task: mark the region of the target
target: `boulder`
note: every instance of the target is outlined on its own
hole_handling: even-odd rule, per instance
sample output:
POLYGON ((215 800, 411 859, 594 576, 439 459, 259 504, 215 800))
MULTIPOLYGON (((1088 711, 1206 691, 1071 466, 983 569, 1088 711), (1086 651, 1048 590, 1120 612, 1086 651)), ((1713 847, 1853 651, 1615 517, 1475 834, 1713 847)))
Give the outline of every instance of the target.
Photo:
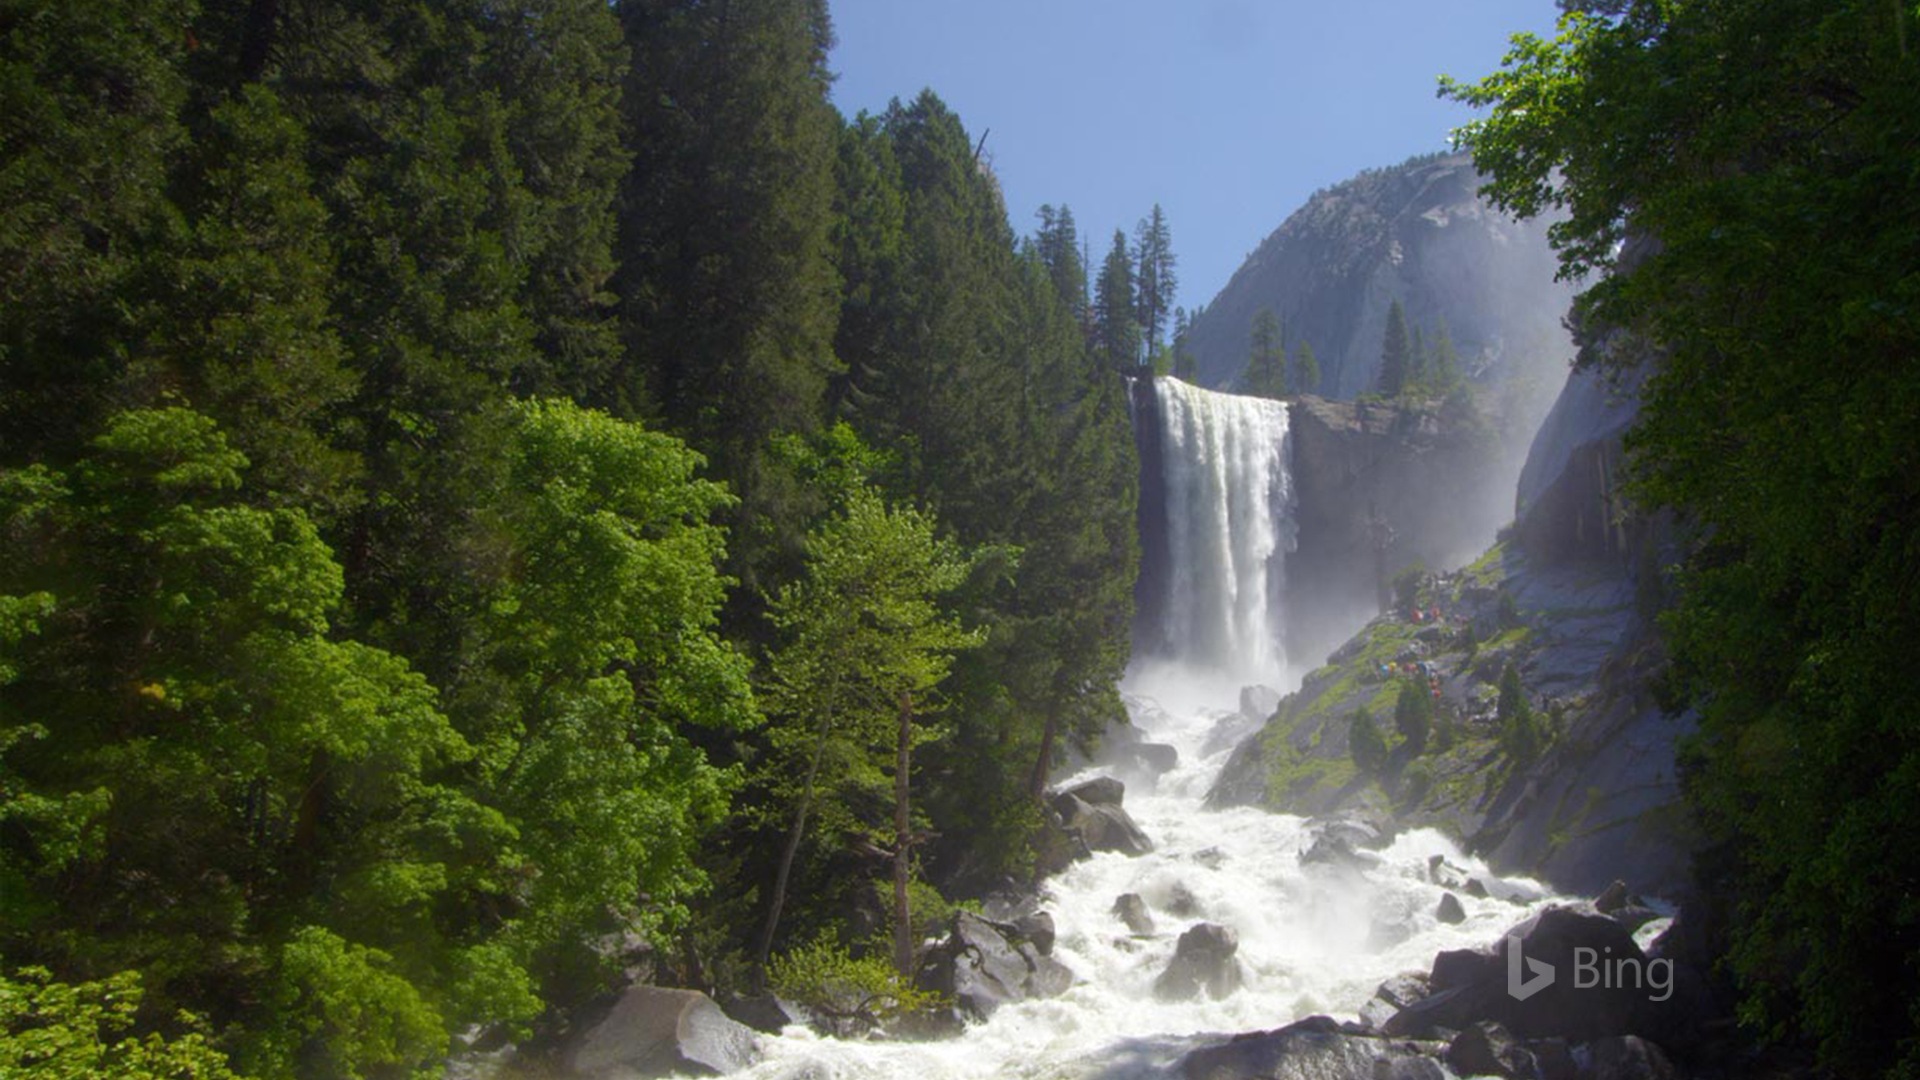
POLYGON ((1299 862, 1304 866, 1323 866, 1350 871, 1360 871, 1370 868, 1380 862, 1379 857, 1369 852, 1360 851, 1338 834, 1322 834, 1315 839, 1308 849, 1299 856, 1299 862))
POLYGON ((1132 856, 1146 854, 1153 849, 1152 843, 1124 809, 1116 804, 1089 804, 1070 791, 1056 797, 1052 804, 1065 830, 1090 852, 1115 851, 1132 856))
POLYGON ((1680 1075, 1658 1046, 1644 1039, 1631 1035, 1598 1039, 1583 1048, 1584 1052, 1576 1057, 1579 1068, 1577 1075, 1583 1080, 1679 1080, 1680 1075))
POLYGON ((1428 996, 1430 988, 1427 976, 1424 972, 1407 972, 1389 979, 1379 985, 1370 999, 1360 1010, 1360 1022, 1370 1029, 1378 1030, 1397 1012, 1428 996))
POLYGON ((1616 879, 1593 900, 1593 908, 1604 914, 1608 914, 1628 904, 1629 898, 1626 883, 1622 880, 1616 879))
POLYGON ((1190 918, 1200 916, 1203 912, 1202 907, 1197 897, 1184 883, 1176 882, 1170 886, 1166 908, 1169 913, 1179 918, 1190 918))
POLYGON ((1238 934, 1229 927, 1199 922, 1179 937, 1172 962, 1154 982, 1154 995, 1163 1000, 1189 1000, 1204 992, 1209 998, 1220 999, 1240 989, 1243 979, 1237 958, 1238 934))
POLYGON ((1448 1045, 1445 1057, 1448 1067, 1460 1076, 1494 1076, 1514 1080, 1529 1080, 1538 1075, 1539 1069, 1533 1053, 1518 1043, 1507 1029, 1497 1023, 1483 1022, 1467 1028, 1454 1037, 1448 1045))
POLYGON ((1056 938, 1056 926, 1050 913, 1043 911, 1036 911, 1020 917, 1011 924, 1015 932, 1024 940, 1032 943, 1036 950, 1043 956, 1051 956, 1056 938))
POLYGON ((569 1075, 582 1078, 664 1077, 670 1074, 719 1075, 746 1068, 759 1060, 759 1039, 751 1029, 728 1016, 714 1001, 697 991, 641 985, 625 990, 602 1019, 568 1038, 560 1055, 569 1075))
POLYGON ((949 938, 929 951, 917 976, 917 986, 947 996, 962 1018, 983 1020, 1002 1004, 1029 999, 1056 996, 1072 986, 1073 972, 1022 938, 1015 927, 992 923, 964 910, 955 915, 949 938))
POLYGON ((1242 687, 1239 693, 1239 710, 1242 715, 1253 721, 1264 724, 1277 710, 1282 699, 1281 693, 1276 689, 1263 685, 1250 685, 1242 687))
POLYGON ((1138 770, 1156 775, 1172 771, 1179 765, 1179 753, 1176 747, 1168 744, 1144 742, 1131 746, 1126 756, 1129 762, 1138 770))
POLYGON ((1354 816, 1311 820, 1308 825, 1318 838, 1329 838, 1353 850, 1378 850, 1388 845, 1392 839, 1391 830, 1354 816))
POLYGON ((1452 925, 1457 925, 1465 921, 1466 913, 1463 906, 1457 897, 1451 892, 1446 892, 1442 897, 1437 906, 1435 915, 1440 922, 1452 925))
MULTIPOLYGON (((1124 800, 1125 786, 1123 782, 1111 776, 1099 776, 1063 790, 1055 796, 1056 810, 1060 809, 1062 798, 1071 797, 1093 806, 1121 806, 1124 800)), ((1067 816, 1064 810, 1060 811, 1063 817, 1067 816)))
POLYGON ((1121 920, 1131 932, 1137 935, 1151 935, 1155 928, 1153 919, 1143 899, 1137 893, 1126 893, 1118 896, 1110 912, 1121 920))
POLYGON ((1625 904, 1605 913, 1610 917, 1627 929, 1631 934, 1647 924, 1664 917, 1659 912, 1638 904, 1625 904))
POLYGON ((719 1003, 727 1016, 757 1031, 776 1034, 789 1025, 804 1023, 806 1018, 799 1007, 772 994, 734 995, 725 998, 719 1003))
POLYGON ((1433 995, 1396 1015, 1382 1029, 1393 1034, 1415 1034, 1440 1029, 1460 1030, 1480 1020, 1498 1021, 1523 1038, 1561 1037, 1574 1042, 1659 1030, 1662 1005, 1651 1000, 1651 990, 1626 978, 1591 979, 1596 985, 1579 986, 1575 953, 1590 974, 1598 963, 1617 973, 1625 964, 1645 977, 1647 959, 1621 924, 1585 906, 1551 906, 1512 930, 1490 950, 1454 950, 1437 954, 1431 977, 1433 995), (1520 942, 1523 981, 1531 983, 1551 969, 1553 977, 1521 998, 1509 991, 1508 950, 1513 942, 1520 942))
POLYGON ((1384 1038, 1351 1025, 1342 1025, 1324 1016, 1315 1016, 1273 1031, 1241 1034, 1225 1042, 1193 1050, 1179 1061, 1179 1075, 1187 1080, 1442 1080, 1448 1075, 1435 1058, 1442 1045, 1384 1038))

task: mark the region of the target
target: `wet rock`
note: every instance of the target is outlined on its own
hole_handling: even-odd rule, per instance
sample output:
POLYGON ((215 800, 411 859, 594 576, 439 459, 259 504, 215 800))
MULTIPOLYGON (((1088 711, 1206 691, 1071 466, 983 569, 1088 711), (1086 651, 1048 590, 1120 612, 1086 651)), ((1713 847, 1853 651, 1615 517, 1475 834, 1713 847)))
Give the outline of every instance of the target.
POLYGON ((1407 972, 1389 979, 1379 985, 1371 998, 1360 1010, 1360 1021, 1372 1029, 1379 1029, 1395 1014, 1429 995, 1431 986, 1425 972, 1407 972))
POLYGON ((605 1017, 566 1040, 560 1056, 570 1076, 585 1078, 663 1077, 671 1074, 718 1075, 746 1068, 760 1059, 759 1039, 750 1028, 729 1017, 714 1001, 698 991, 634 985, 621 994, 605 1017))
POLYGON ((1159 743, 1142 742, 1130 746, 1115 754, 1115 761, 1120 768, 1154 777, 1170 772, 1179 765, 1178 749, 1171 745, 1159 743))
POLYGON ((734 995, 722 999, 719 1004, 727 1016, 757 1031, 776 1034, 788 1026, 805 1022, 805 1016, 799 1007, 772 994, 734 995))
POLYGON ((1448 1075, 1435 1058, 1443 1046, 1383 1038, 1350 1025, 1342 1025, 1324 1016, 1315 1016, 1273 1031, 1241 1034, 1225 1042, 1191 1051, 1178 1063, 1179 1075, 1186 1080, 1441 1080, 1448 1075))
POLYGON ((1126 893, 1118 896, 1110 912, 1122 921, 1134 934, 1149 935, 1154 932, 1155 924, 1144 900, 1137 893, 1126 893))
POLYGON ((1166 908, 1169 913, 1179 918, 1191 918, 1202 914, 1202 906, 1193 892, 1183 883, 1175 882, 1170 888, 1166 908))
POLYGON ((1239 694, 1239 710, 1242 715, 1255 722, 1265 723, 1276 711, 1282 699, 1281 693, 1274 688, 1262 685, 1251 685, 1242 687, 1239 694))
MULTIPOLYGON (((1110 776, 1099 776, 1063 790, 1054 797, 1057 810, 1064 798, 1076 798, 1090 806, 1119 806, 1123 804, 1125 792, 1124 782, 1110 776)), ((1062 817, 1067 816, 1062 810, 1062 817)))
POLYGON ((1114 851, 1133 856, 1141 855, 1152 851, 1154 845, 1122 807, 1110 804, 1091 805, 1070 792, 1056 797, 1052 805, 1068 834, 1075 836, 1088 852, 1114 851))
POLYGON ((1478 878, 1469 878, 1462 888, 1462 892, 1471 897, 1482 899, 1490 898, 1488 887, 1478 878))
POLYGON ((1494 1076, 1514 1080, 1529 1080, 1538 1075, 1538 1065, 1532 1052, 1519 1044, 1508 1030, 1496 1023, 1481 1022, 1462 1031, 1449 1042, 1445 1057, 1448 1067, 1461 1076, 1494 1076))
POLYGON ((1627 905, 1629 901, 1626 883, 1622 880, 1616 879, 1593 900, 1593 908, 1604 914, 1610 914, 1616 910, 1627 905))
POLYGON ((1226 854, 1220 849, 1216 847, 1209 847, 1195 854, 1192 859, 1197 863, 1210 869, 1218 869, 1226 859, 1226 854))
POLYGON ((1585 1052, 1577 1053, 1575 1058, 1579 1080, 1679 1080, 1679 1072, 1656 1045, 1644 1039, 1631 1035, 1598 1039, 1581 1049, 1585 1052))
POLYGON ((948 939, 931 949, 915 981, 920 987, 949 997, 957 1013, 968 1019, 983 1020, 1004 1003, 1059 995, 1072 985, 1073 972, 1024 939, 1014 927, 991 923, 967 911, 956 914, 948 939))
POLYGON ((1012 926, 1022 939, 1032 943, 1036 950, 1043 956, 1051 956, 1056 938, 1056 927, 1050 912, 1038 911, 1023 916, 1013 921, 1012 926))
POLYGON ((1201 923, 1187 929, 1179 938, 1172 961, 1154 983, 1155 996, 1164 1000, 1189 1000, 1203 993, 1216 1000, 1228 996, 1240 988, 1243 978, 1236 956, 1238 944, 1237 933, 1229 927, 1208 923, 1201 923))
POLYGON ((1628 904, 1616 908, 1606 914, 1627 929, 1631 934, 1647 924, 1663 917, 1659 912, 1637 904, 1628 904))
POLYGON ((1457 897, 1452 892, 1444 893, 1438 904, 1435 916, 1442 923, 1453 925, 1457 925, 1465 921, 1466 913, 1463 906, 1457 897))
POLYGON ((1308 826, 1318 838, 1330 839, 1352 850, 1378 850, 1390 843, 1392 838, 1390 829, 1384 829, 1375 823, 1355 817, 1339 817, 1309 821, 1308 826))
POLYGON ((1371 868, 1379 862, 1379 857, 1369 852, 1360 851, 1339 836, 1323 834, 1317 837, 1309 848, 1299 856, 1299 862, 1304 866, 1323 866, 1352 871, 1360 871, 1371 868))
POLYGON ((1650 1000, 1650 990, 1622 979, 1602 980, 1603 985, 1576 986, 1576 950, 1585 964, 1632 965, 1635 971, 1646 972, 1646 958, 1622 925, 1584 905, 1549 907, 1504 935, 1491 950, 1453 950, 1436 955, 1431 980, 1433 995, 1398 1014, 1382 1028, 1391 1034, 1414 1034, 1444 1028, 1460 1030, 1480 1020, 1498 1021, 1523 1038, 1562 1037, 1574 1042, 1657 1030, 1662 1021, 1660 1004, 1650 1000), (1508 992, 1508 950, 1514 941, 1521 943, 1522 978, 1531 983, 1551 967, 1553 977, 1521 999, 1508 992))

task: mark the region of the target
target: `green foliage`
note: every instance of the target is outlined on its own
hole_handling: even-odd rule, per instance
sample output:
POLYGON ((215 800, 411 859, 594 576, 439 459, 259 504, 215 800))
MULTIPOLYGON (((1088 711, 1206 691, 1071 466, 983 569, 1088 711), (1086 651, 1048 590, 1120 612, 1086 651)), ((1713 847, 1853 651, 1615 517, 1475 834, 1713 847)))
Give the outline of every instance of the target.
POLYGON ((1095 284, 1092 339, 1095 355, 1108 370, 1125 371, 1137 365, 1142 354, 1143 342, 1133 258, 1123 231, 1116 229, 1111 246, 1095 284))
POLYGON ((1356 768, 1364 775, 1379 776, 1387 765, 1389 750, 1385 740, 1370 713, 1358 708, 1350 717, 1347 737, 1350 755, 1356 768))
POLYGON ((831 1020, 875 1027, 894 1019, 930 1008, 938 1002, 934 996, 918 989, 878 954, 855 958, 829 936, 822 936, 805 945, 782 954, 773 961, 769 977, 770 987, 779 995, 831 1020))
POLYGON ((1319 393, 1322 376, 1322 371, 1310 343, 1302 341, 1293 353, 1293 373, 1291 377, 1291 385, 1296 393, 1319 393))
POLYGON ((1162 336, 1173 311, 1173 299, 1177 294, 1176 258, 1173 250, 1170 230, 1161 207, 1156 202, 1149 217, 1141 220, 1136 226, 1134 248, 1137 258, 1137 311, 1145 348, 1150 356, 1159 354, 1163 341, 1162 336))
POLYGON ((1434 720, 1435 708, 1430 690, 1420 679, 1402 681, 1395 699, 1394 714, 1395 727, 1409 751, 1416 756, 1425 752, 1434 720))
POLYGON ((1248 362, 1242 378, 1242 391, 1256 396, 1277 398, 1287 394, 1287 357, 1282 343, 1283 332, 1280 320, 1270 308, 1264 308, 1256 315, 1250 329, 1248 362))
POLYGON ((1390 306, 1385 326, 1380 365, 1376 383, 1378 391, 1387 398, 1395 398, 1402 394, 1417 375, 1415 368, 1417 358, 1414 353, 1404 309, 1397 297, 1390 306))
POLYGON ((1920 990, 1920 952, 1906 935, 1920 860, 1910 827, 1920 758, 1910 704, 1919 698, 1920 590, 1915 581, 1920 324, 1912 269, 1920 232, 1911 118, 1920 108, 1919 22, 1910 4, 1795 1, 1770 4, 1626 4, 1611 12, 1569 14, 1554 39, 1516 36, 1502 69, 1476 84, 1446 83, 1445 93, 1491 112, 1462 132, 1499 203, 1518 212, 1564 211, 1553 231, 1565 274, 1603 274, 1580 300, 1576 319, 1597 333, 1633 332, 1648 348, 1617 348, 1595 359, 1622 368, 1653 352, 1630 445, 1640 500, 1678 509, 1704 539, 1678 576, 1679 596, 1665 623, 1686 697, 1702 718, 1687 790, 1714 843, 1705 856, 1751 1019, 1776 1038, 1806 1037, 1834 1073, 1910 1075, 1920 1064, 1912 1002, 1920 990))
POLYGON ((1520 678, 1517 665, 1510 661, 1504 667, 1499 681, 1496 714, 1502 750, 1512 761, 1522 764, 1531 762, 1542 749, 1543 737, 1539 720, 1535 715, 1520 678))
POLYGON ((155 1032, 142 1036, 133 1034, 142 998, 139 975, 128 970, 94 983, 72 984, 55 981, 45 969, 27 968, 9 977, 0 974, 0 1072, 13 1076, 31 1075, 56 1080, 234 1080, 224 1055, 213 1047, 190 1014, 181 1016, 176 1026, 187 1029, 171 1039, 155 1032))

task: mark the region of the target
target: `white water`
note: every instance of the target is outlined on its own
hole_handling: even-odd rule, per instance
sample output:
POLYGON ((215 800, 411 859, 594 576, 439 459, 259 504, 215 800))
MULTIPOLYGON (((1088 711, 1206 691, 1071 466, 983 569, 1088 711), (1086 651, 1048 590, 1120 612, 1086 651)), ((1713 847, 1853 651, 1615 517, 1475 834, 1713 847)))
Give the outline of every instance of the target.
POLYGON ((1289 414, 1283 402, 1209 391, 1169 377, 1154 383, 1162 445, 1169 570, 1165 614, 1153 652, 1188 666, 1214 670, 1228 683, 1271 682, 1285 667, 1279 599, 1284 581, 1284 556, 1295 547, 1292 480, 1289 471, 1289 414))
POLYGON ((1292 548, 1292 482, 1287 470, 1287 411, 1282 403, 1217 394, 1163 378, 1157 384, 1167 495, 1171 590, 1156 659, 1138 662, 1128 681, 1130 713, 1147 740, 1175 745, 1181 765, 1156 781, 1131 775, 1124 806, 1158 846, 1142 858, 1102 852, 1045 882, 1043 904, 1057 923, 1056 957, 1076 973, 1077 983, 1062 997, 1009 1005, 951 1041, 894 1044, 829 1039, 795 1026, 767 1043, 765 1061, 739 1075, 754 1080, 949 1080, 999 1078, 1126 1080, 1163 1076, 1200 1035, 1270 1029, 1319 1012, 1351 1019, 1380 982, 1403 971, 1428 969, 1436 951, 1490 943, 1545 898, 1532 881, 1499 881, 1435 831, 1403 834, 1364 872, 1299 863, 1314 834, 1303 819, 1247 808, 1207 811, 1201 801, 1233 745, 1260 725, 1232 710, 1243 682, 1289 689, 1278 605, 1285 553, 1292 548), (1182 931, 1203 920, 1237 930, 1245 986, 1222 1001, 1159 1002, 1151 992, 1182 931), (1442 925, 1433 915, 1444 890, 1427 879, 1427 859, 1436 854, 1479 877, 1502 899, 1459 896, 1469 918, 1459 926, 1442 925), (1135 939, 1110 911, 1117 895, 1140 893, 1152 911, 1157 933, 1135 939), (1170 912, 1177 885, 1192 893, 1200 909, 1183 917, 1170 912))
MULTIPOLYGON (((1077 984, 1061 997, 1006 1006, 953 1041, 895 1044, 831 1040, 796 1027, 768 1042, 766 1060, 740 1075, 758 1080, 958 1080, 962 1078, 1094 1078, 1112 1080, 1164 1076, 1200 1034, 1270 1029, 1318 1012, 1351 1019, 1381 981, 1402 971, 1428 969, 1437 950, 1487 944, 1528 914, 1545 895, 1532 881, 1499 881, 1438 833, 1423 829, 1403 835, 1382 852, 1379 864, 1362 873, 1301 865, 1297 856, 1313 841, 1304 819, 1244 808, 1208 812, 1199 804, 1233 741, 1220 735, 1251 730, 1251 721, 1225 710, 1201 709, 1174 716, 1145 697, 1133 696, 1130 710, 1149 738, 1179 747, 1182 765, 1151 786, 1130 782, 1124 805, 1158 846, 1149 856, 1096 855, 1046 882, 1044 906, 1057 922, 1055 956, 1076 972, 1077 984), (1151 983, 1166 967, 1180 932, 1200 920, 1235 928, 1246 986, 1224 1000, 1167 1003, 1154 1000, 1151 983), (1469 916, 1459 927, 1440 924, 1433 914, 1444 890, 1426 880, 1427 858, 1438 853, 1514 900, 1460 898, 1469 916), (1152 910, 1157 933, 1136 940, 1110 912, 1116 896, 1139 892, 1152 910), (1201 911, 1183 918, 1167 911, 1177 884, 1196 897, 1201 911), (1405 941, 1382 948, 1370 943, 1376 924, 1401 926, 1411 933, 1405 941), (1228 747, 1202 756, 1209 742, 1228 747)), ((1135 680, 1133 687, 1190 697, 1193 687, 1171 685, 1164 670, 1135 680)))

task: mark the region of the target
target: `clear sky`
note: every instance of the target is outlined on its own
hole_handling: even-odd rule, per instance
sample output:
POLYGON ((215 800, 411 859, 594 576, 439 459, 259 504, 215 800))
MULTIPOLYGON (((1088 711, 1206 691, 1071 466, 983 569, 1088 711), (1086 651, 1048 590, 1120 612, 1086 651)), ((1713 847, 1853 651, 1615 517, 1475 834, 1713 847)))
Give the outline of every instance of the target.
POLYGON ((836 104, 845 112, 874 111, 929 86, 959 114, 976 140, 983 134, 1016 230, 1030 234, 1041 203, 1069 204, 1098 264, 1117 226, 1129 232, 1157 201, 1168 215, 1179 263, 1181 305, 1208 302, 1257 244, 1315 191, 1361 171, 1446 147, 1446 134, 1471 114, 1434 96, 1438 73, 1473 79, 1496 68, 1513 30, 1550 34, 1558 12, 1552 0, 889 0, 830 0, 838 43, 832 56, 836 104))

